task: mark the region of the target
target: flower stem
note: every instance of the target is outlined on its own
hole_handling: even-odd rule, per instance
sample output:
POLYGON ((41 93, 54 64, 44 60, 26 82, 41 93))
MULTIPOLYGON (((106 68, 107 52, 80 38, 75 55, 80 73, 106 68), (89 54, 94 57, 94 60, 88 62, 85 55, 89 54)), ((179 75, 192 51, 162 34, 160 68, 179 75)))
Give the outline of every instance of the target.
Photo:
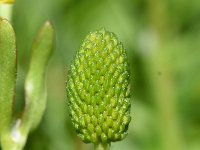
POLYGON ((110 150, 110 144, 108 143, 102 144, 104 143, 97 143, 99 144, 94 144, 94 150, 110 150))

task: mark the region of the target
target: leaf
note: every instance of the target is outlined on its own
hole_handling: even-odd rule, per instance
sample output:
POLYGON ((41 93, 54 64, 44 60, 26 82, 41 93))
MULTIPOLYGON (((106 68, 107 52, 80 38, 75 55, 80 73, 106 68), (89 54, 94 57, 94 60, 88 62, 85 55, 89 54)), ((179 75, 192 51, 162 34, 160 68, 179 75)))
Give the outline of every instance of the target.
POLYGON ((13 124, 10 130, 6 130, 2 136, 1 142, 2 144, 2 148, 5 149, 10 149, 19 150, 23 149, 23 148, 25 144, 29 133, 32 129, 36 128, 40 121, 43 115, 44 111, 46 107, 46 97, 45 76, 45 72, 47 64, 53 50, 54 38, 54 31, 51 24, 48 22, 46 22, 33 43, 31 51, 31 57, 28 74, 26 78, 25 84, 26 102, 25 109, 22 118, 18 118, 13 124))
POLYGON ((15 34, 13 29, 11 25, 7 20, 3 19, 0 18, 0 137, 2 132, 2 131, 10 126, 12 114, 12 105, 15 94, 16 74, 16 70, 17 66, 16 61, 16 43, 15 34))
POLYGON ((45 77, 45 73, 46 67, 53 50, 54 40, 54 30, 50 22, 46 22, 37 36, 32 46, 31 54, 31 58, 29 68, 28 74, 26 78, 25 85, 26 101, 25 110, 22 122, 22 125, 25 129, 29 130, 30 129, 31 130, 37 127, 37 126, 40 122, 46 107, 46 101, 47 93, 46 95, 45 77))

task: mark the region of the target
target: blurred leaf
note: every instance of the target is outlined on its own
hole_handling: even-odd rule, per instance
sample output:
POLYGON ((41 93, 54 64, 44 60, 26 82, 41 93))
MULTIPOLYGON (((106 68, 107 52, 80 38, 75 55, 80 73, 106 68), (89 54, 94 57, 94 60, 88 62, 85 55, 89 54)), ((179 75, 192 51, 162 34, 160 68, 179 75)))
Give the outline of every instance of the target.
POLYGON ((44 111, 46 107, 46 94, 45 77, 45 73, 46 67, 50 57, 53 50, 54 38, 54 31, 52 25, 48 22, 46 22, 44 26, 42 28, 39 34, 34 42, 32 46, 31 56, 31 60, 29 68, 29 70, 25 83, 26 99, 26 103, 25 110, 23 118, 24 123, 23 126, 31 129, 31 130, 37 127, 43 115, 44 111))

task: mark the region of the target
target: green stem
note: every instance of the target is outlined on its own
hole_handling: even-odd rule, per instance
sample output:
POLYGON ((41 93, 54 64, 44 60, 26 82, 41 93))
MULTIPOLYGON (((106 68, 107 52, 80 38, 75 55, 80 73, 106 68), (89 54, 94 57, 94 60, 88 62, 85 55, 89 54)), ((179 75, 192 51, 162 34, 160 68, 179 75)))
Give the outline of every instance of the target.
POLYGON ((149 47, 149 50, 152 52, 148 59, 145 58, 147 69, 147 75, 149 72, 149 79, 151 82, 152 90, 152 94, 156 107, 157 105, 158 115, 159 119, 157 124, 159 128, 162 145, 162 149, 166 150, 171 149, 182 150, 183 148, 182 146, 183 144, 179 129, 180 129, 179 124, 177 117, 176 106, 176 98, 173 80, 173 75, 171 66, 168 61, 169 59, 164 47, 165 45, 166 38, 168 38, 169 28, 168 18, 167 13, 168 15, 167 9, 164 7, 166 6, 164 1, 156 0, 148 0, 149 8, 148 14, 150 19, 150 24, 157 38, 155 39, 157 44, 152 47, 149 47), (156 74, 158 71, 162 73, 161 75, 156 74))
POLYGON ((11 21, 12 16, 13 4, 0 4, 0 17, 4 18, 10 21, 11 21))
POLYGON ((110 150, 110 144, 108 143, 102 144, 104 143, 97 143, 99 144, 94 144, 94 150, 110 150))

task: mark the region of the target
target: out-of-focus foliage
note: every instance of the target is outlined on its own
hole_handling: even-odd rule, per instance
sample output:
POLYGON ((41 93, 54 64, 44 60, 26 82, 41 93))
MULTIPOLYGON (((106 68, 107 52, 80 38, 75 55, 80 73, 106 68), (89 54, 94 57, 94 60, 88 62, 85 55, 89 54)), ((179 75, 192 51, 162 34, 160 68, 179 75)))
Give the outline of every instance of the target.
POLYGON ((57 39, 56 51, 50 64, 48 70, 48 103, 46 112, 40 127, 30 135, 25 150, 62 150, 67 149, 71 150, 92 149, 92 145, 83 144, 76 135, 69 118, 69 113, 67 109, 67 101, 65 89, 65 82, 68 68, 83 39, 88 32, 97 28, 104 27, 111 31, 115 32, 124 44, 128 51, 128 55, 131 67, 133 91, 132 92, 132 120, 130 124, 129 133, 126 139, 120 142, 113 143, 111 149, 116 150, 124 149, 129 150, 198 150, 200 146, 200 41, 200 0, 194 0, 189 1, 185 0, 102 0, 100 1, 94 0, 17 0, 14 8, 13 17, 13 24, 16 31, 19 58, 17 88, 18 89, 14 108, 16 113, 20 111, 24 104, 23 96, 24 92, 23 85, 30 54, 29 49, 34 35, 37 30, 44 20, 50 19, 54 24, 57 35, 57 39))

